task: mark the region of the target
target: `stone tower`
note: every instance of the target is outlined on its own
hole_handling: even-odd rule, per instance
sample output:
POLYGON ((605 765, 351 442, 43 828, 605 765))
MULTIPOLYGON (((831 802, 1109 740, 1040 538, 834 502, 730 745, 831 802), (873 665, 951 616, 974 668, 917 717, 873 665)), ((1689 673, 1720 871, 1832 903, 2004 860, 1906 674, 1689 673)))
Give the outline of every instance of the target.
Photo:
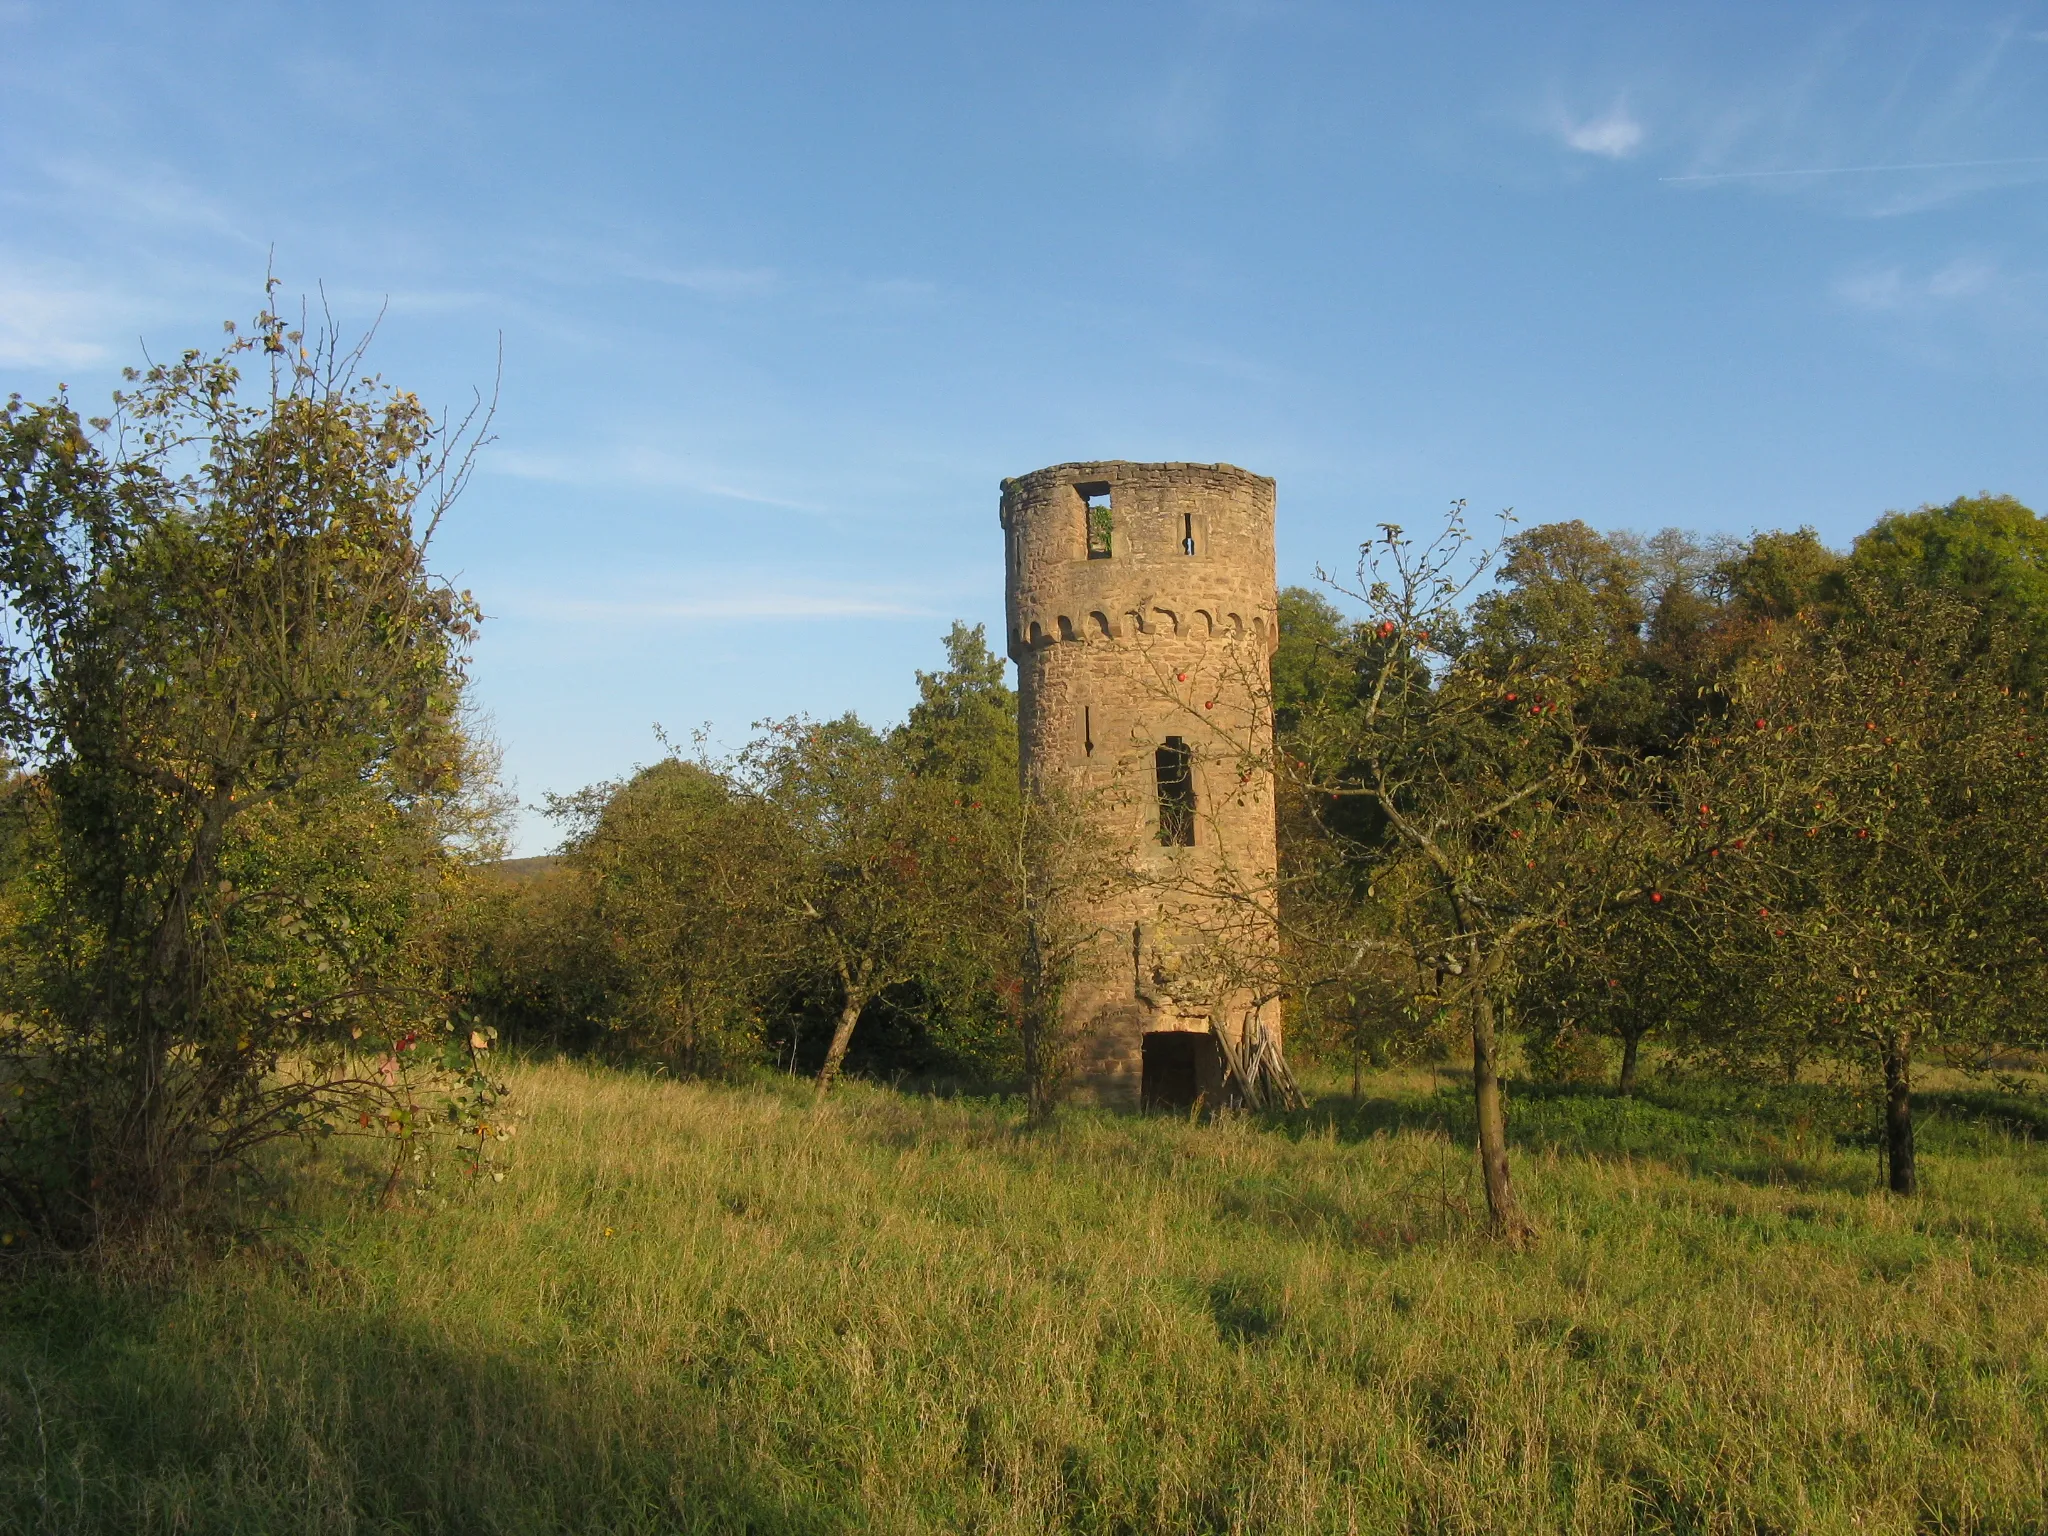
POLYGON ((1279 1005, 1260 996, 1256 961, 1276 943, 1270 903, 1277 873, 1267 668, 1277 637, 1273 481, 1229 465, 1109 462, 1058 465, 1002 483, 1008 650, 1019 671, 1020 749, 1027 782, 1061 786, 1083 810, 1102 847, 1133 876, 1086 915, 1091 954, 1064 1000, 1078 1098, 1111 1105, 1212 1103, 1294 1091, 1279 1054, 1279 1005))

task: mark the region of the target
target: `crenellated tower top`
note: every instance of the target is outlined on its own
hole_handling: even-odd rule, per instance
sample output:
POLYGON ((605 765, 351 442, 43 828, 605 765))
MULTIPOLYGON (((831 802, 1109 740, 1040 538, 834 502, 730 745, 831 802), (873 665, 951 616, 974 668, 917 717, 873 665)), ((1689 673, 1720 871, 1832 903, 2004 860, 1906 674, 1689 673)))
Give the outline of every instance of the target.
POLYGON ((1107 462, 1058 464, 1002 483, 1001 519, 1006 537, 1007 649, 1019 663, 1034 648, 1062 641, 1116 639, 1159 632, 1202 638, 1254 639, 1269 650, 1277 641, 1274 582, 1274 481, 1227 464, 1107 462))

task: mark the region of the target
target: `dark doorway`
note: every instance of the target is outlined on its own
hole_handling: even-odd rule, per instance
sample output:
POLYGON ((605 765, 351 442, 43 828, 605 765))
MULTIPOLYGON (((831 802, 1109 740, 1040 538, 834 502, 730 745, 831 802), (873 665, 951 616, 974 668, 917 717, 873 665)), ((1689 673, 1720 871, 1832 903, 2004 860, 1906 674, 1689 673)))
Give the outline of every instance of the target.
POLYGON ((1204 1031, 1171 1030, 1148 1032, 1143 1038, 1141 1101, 1145 1108, 1186 1109, 1193 1106, 1199 1096, 1220 1081, 1220 1066, 1215 1039, 1204 1031))

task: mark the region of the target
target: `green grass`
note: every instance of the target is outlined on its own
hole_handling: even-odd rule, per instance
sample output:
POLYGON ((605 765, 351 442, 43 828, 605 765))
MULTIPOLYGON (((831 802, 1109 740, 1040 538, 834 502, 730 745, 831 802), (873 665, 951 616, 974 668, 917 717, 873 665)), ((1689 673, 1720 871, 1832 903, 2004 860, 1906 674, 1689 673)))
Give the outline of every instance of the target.
POLYGON ((25 1531, 362 1532, 2009 1531, 2048 1529, 2048 1149, 2025 1102, 1960 1095, 1933 1103, 1923 1134, 1927 1195, 1909 1203, 1883 1197, 1861 1123, 1820 1092, 1684 1089, 1624 1101, 1593 1092, 1514 1095, 1517 1179, 1544 1232, 1528 1253, 1499 1251, 1478 1235, 1463 1098, 1392 1080, 1269 1127, 1074 1114, 1036 1135, 1007 1106, 915 1099, 853 1084, 817 1114, 800 1091, 679 1085, 554 1063, 515 1074, 525 1117, 505 1183, 380 1211, 368 1152, 330 1149, 293 1173, 291 1209, 262 1240, 143 1267, 24 1265, 0 1293, 0 1528, 25 1531))

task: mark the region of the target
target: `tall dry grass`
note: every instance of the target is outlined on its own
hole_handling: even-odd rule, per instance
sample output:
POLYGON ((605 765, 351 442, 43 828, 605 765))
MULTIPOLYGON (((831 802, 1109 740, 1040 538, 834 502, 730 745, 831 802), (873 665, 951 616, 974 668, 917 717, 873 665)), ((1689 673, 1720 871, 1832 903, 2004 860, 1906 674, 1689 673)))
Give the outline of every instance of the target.
POLYGON ((127 1276, 109 1267, 28 1265, 8 1284, 0 1349, 0 1519, 10 1531, 321 1532, 2041 1531, 2048 1523, 2048 1155, 1989 1100, 1928 1118, 1930 1194, 1904 1204, 1876 1193, 1874 1153, 1847 1140, 1819 1097, 1630 1102, 1571 1093, 1515 1101, 1519 1178, 1545 1234, 1529 1253, 1502 1252, 1477 1236, 1459 1101, 1417 1091, 1319 1107, 1278 1127, 1076 1115, 1035 1134, 1010 1110, 850 1087, 818 1113, 800 1091, 679 1085, 553 1063, 515 1074, 525 1116, 508 1180, 377 1208, 382 1166, 344 1147, 291 1170, 291 1210, 265 1238, 127 1276))

